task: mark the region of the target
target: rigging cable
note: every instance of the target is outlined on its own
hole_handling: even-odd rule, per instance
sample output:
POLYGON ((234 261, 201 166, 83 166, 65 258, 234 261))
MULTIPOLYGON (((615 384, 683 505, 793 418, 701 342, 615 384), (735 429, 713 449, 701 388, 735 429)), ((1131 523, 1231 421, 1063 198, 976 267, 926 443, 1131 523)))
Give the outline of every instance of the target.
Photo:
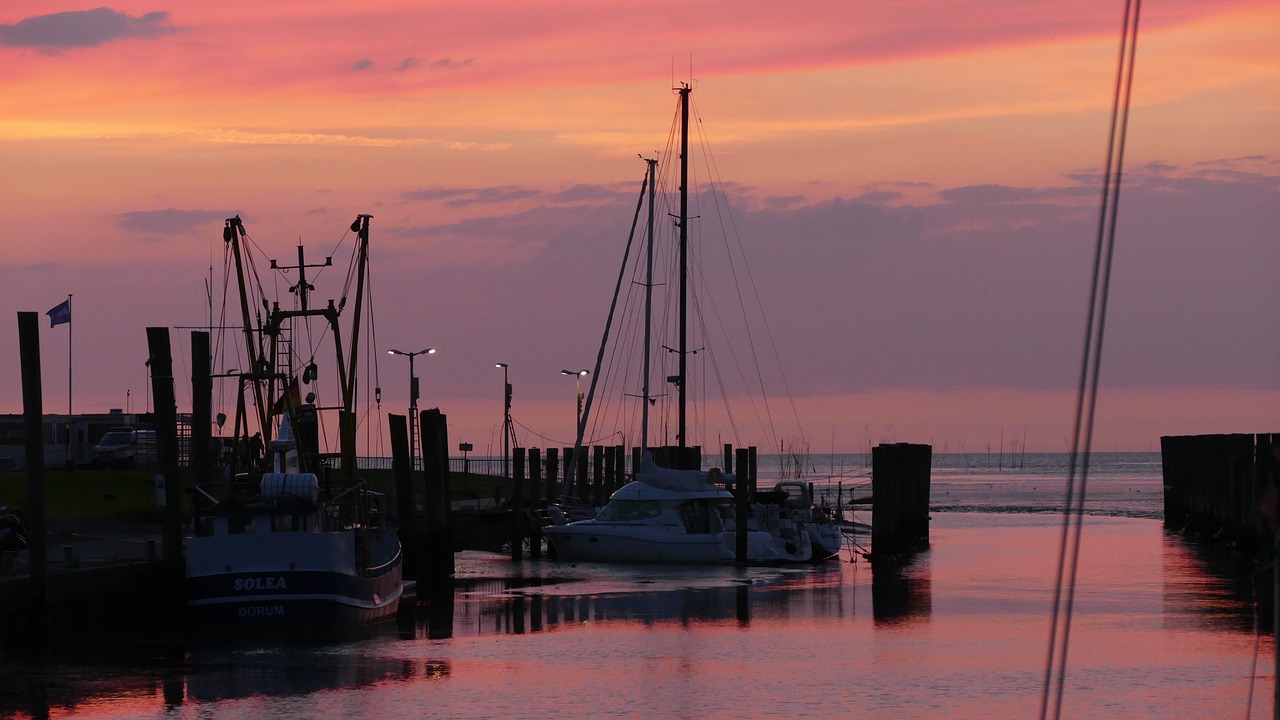
MULTIPOLYGON (((695 107, 695 115, 699 137, 703 138, 702 147, 705 165, 711 181, 710 197, 720 218, 721 240, 724 244, 728 270, 731 274, 752 364, 755 369, 755 382, 759 387, 765 416, 761 418, 753 397, 749 396, 751 406, 763 428, 767 426, 771 444, 776 444, 779 434, 775 425, 758 353, 756 339, 747 316, 747 305, 744 300, 742 284, 738 278, 738 264, 733 261, 733 252, 729 242, 730 236, 735 240, 745 273, 764 327, 765 335, 773 352, 774 361, 781 372, 781 361, 755 281, 732 214, 711 146, 705 139, 706 135, 702 120, 695 107)), ((780 373, 799 432, 803 435, 799 414, 784 373, 780 373)), ((746 382, 747 376, 737 361, 737 353, 732 353, 740 376, 746 382)), ((714 311, 714 300, 709 297, 714 311)))
POLYGON ((1061 716, 1071 622, 1078 569, 1089 461, 1092 439, 1116 227, 1141 4, 1141 0, 1126 0, 1125 5, 1112 109, 1091 282, 1091 293, 1075 412, 1074 433, 1070 455, 1047 657, 1039 717, 1043 720, 1049 716, 1050 700, 1052 695, 1053 719, 1061 716), (1078 488, 1075 480, 1079 468, 1078 488))
MULTIPOLYGON (((617 300, 626 271, 631 247, 635 237, 635 232, 646 195, 647 185, 651 181, 647 169, 641 187, 627 243, 606 322, 591 381, 585 400, 584 406, 575 429, 574 455, 566 467, 567 476, 573 476, 575 466, 582 454, 583 437, 592 406, 604 355, 617 304, 617 300)), ((565 498, 567 502, 569 489, 566 484, 565 498)))

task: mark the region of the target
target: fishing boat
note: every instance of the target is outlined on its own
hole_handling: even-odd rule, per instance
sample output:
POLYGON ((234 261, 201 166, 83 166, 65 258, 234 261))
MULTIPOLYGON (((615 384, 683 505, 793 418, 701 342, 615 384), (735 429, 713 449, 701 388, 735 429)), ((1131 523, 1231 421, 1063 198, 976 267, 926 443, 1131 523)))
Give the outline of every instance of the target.
POLYGON ((186 588, 188 609, 197 627, 342 628, 394 618, 402 591, 402 552, 396 533, 387 526, 385 498, 357 476, 355 457, 355 387, 370 215, 360 215, 350 228, 356 238, 353 276, 358 280, 347 354, 343 354, 339 329, 340 305, 312 308, 301 246, 298 265, 282 269, 272 260, 271 269, 297 271, 293 309, 248 301, 251 293, 261 294, 261 283, 252 282, 244 226, 238 216, 227 220, 223 233, 229 260, 237 275, 247 368, 223 374, 238 383, 232 458, 221 481, 198 484, 193 494, 194 516, 187 547, 186 588), (316 404, 320 373, 313 355, 293 348, 295 327, 311 321, 322 322, 335 348, 339 402, 328 407, 316 404), (321 453, 322 427, 319 418, 323 412, 337 412, 338 453, 321 453), (269 313, 251 312, 255 304, 270 308, 269 313))
MULTIPOLYGON (((571 561, 693 563, 809 561, 813 553, 809 533, 785 498, 759 494, 742 517, 736 511, 735 493, 747 493, 746 484, 717 469, 703 470, 687 442, 687 417, 688 357, 699 351, 688 347, 688 166, 690 86, 678 87, 680 110, 679 250, 678 347, 666 349, 677 357, 677 374, 667 377, 677 392, 678 424, 675 446, 663 448, 669 468, 654 463, 649 446, 649 408, 654 402, 649 383, 651 338, 654 207, 657 161, 649 159, 645 182, 649 193, 649 240, 645 278, 643 376, 640 462, 631 481, 615 492, 597 518, 552 524, 542 531, 561 559, 571 561), (737 530, 746 527, 746 555, 738 557, 737 530)), ((611 309, 587 400, 586 410, 579 419, 573 457, 579 458, 614 313, 611 309)))

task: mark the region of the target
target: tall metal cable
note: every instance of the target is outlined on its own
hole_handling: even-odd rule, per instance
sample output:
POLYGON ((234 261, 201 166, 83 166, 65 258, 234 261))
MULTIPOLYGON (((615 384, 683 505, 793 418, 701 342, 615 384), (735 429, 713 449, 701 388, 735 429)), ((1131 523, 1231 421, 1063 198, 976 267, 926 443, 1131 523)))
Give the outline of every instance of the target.
POLYGON ((1049 717, 1050 708, 1055 719, 1061 716, 1071 624, 1082 534, 1083 514, 1093 430, 1120 193, 1125 145, 1135 63, 1141 0, 1126 0, 1125 5, 1101 198, 1089 306, 1063 512, 1063 522, 1054 592, 1054 598, 1040 712, 1041 720, 1049 717))

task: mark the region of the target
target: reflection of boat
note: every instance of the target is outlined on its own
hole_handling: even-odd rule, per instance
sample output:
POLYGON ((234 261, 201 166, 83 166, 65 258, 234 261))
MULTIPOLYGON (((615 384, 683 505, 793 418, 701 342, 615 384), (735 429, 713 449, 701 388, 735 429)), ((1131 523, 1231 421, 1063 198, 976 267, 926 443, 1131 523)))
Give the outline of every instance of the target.
MULTIPOLYGON (((299 309, 282 310, 277 303, 262 326, 252 324, 240 239, 245 233, 239 218, 228 220, 224 236, 237 268, 250 371, 230 373, 239 379, 240 395, 235 421, 235 437, 247 436, 251 425, 244 394, 251 391, 256 402, 256 426, 262 435, 251 443, 254 450, 237 452, 224 482, 203 484, 196 488, 193 533, 187 544, 187 604, 197 622, 216 625, 329 626, 377 621, 394 617, 402 590, 400 545, 395 533, 386 527, 382 496, 356 477, 354 438, 355 363, 362 300, 357 293, 348 357, 344 357, 338 339, 338 311, 332 303, 322 310, 308 309, 306 280, 300 255, 299 309), (315 318, 324 320, 335 342, 340 379, 339 454, 320 454, 320 410, 313 402, 318 386, 302 401, 298 379, 309 386, 317 382, 316 364, 309 359, 298 373, 276 360, 309 356, 290 348, 292 325, 315 318), (259 446, 269 451, 271 473, 257 457, 259 446), (263 401, 284 390, 275 408, 263 401), (275 416, 282 416, 276 433, 275 416)), ((358 233, 357 263, 363 275, 368 239, 368 216, 361 215, 351 229, 358 233)))
MULTIPOLYGON (((656 466, 647 454, 633 481, 616 491, 598 517, 545 528, 542 533, 552 542, 560 558, 569 561, 688 563, 724 563, 736 560, 736 523, 733 494, 709 481, 707 472, 696 470, 672 470, 656 466)), ((782 506, 755 504, 748 522, 746 562, 806 561, 811 556, 809 538, 801 524, 794 522, 782 506)))

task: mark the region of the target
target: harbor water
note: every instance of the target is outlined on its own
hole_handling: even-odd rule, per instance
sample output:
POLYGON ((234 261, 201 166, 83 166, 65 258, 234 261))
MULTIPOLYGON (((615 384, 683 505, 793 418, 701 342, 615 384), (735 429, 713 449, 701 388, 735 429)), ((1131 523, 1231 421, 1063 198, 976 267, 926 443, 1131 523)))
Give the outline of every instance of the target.
MULTIPOLYGON (((1015 467, 939 466, 934 469, 931 547, 899 567, 870 566, 853 551, 827 565, 753 568, 576 565, 551 561, 513 563, 502 555, 462 552, 453 590, 369 635, 340 641, 202 641, 107 657, 99 653, 65 653, 41 665, 6 656, 0 686, 0 715, 24 717, 125 718, 530 718, 563 717, 711 718, 773 717, 826 718, 1025 718, 1038 716, 1043 688, 1061 518, 1063 456, 1029 456, 1015 467)), ((1275 660, 1271 635, 1260 633, 1252 575, 1236 562, 1162 530, 1159 456, 1120 453, 1090 469, 1088 504, 1063 701, 1063 717, 1152 718, 1271 717, 1275 660)), ((839 469, 829 483, 847 493, 858 473, 839 469)))

